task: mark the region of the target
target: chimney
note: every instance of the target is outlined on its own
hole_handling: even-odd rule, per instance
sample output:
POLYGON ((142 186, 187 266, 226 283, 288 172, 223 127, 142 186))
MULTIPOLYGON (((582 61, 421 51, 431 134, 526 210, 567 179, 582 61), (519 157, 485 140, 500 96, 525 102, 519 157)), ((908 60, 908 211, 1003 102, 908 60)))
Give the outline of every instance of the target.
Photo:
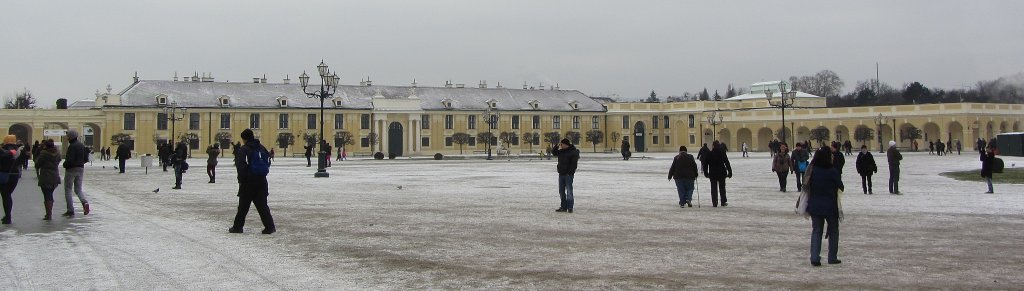
POLYGON ((452 84, 450 80, 448 82, 447 80, 444 86, 446 88, 452 88, 452 84))
POLYGON ((203 82, 214 82, 214 77, 212 77, 212 72, 208 73, 207 74, 207 78, 206 76, 203 80, 203 82))
POLYGON ((192 82, 200 82, 201 80, 197 72, 195 72, 193 77, 192 78, 192 82))
POLYGON ((417 87, 417 82, 415 78, 414 77, 413 83, 412 81, 411 85, 413 88, 417 87))
POLYGON ((290 84, 290 80, 289 75, 286 74, 286 76, 283 80, 283 84, 290 84))
POLYGON ((486 81, 483 80, 482 79, 478 85, 478 88, 487 88, 487 85, 486 81))
POLYGON ((560 90, 560 87, 558 83, 556 83, 556 86, 552 89, 556 91, 560 90))
POLYGON ((260 83, 260 78, 256 77, 253 78, 253 83, 260 83))
POLYGON ((184 78, 183 76, 183 80, 184 82, 188 82, 190 81, 190 77, 186 76, 184 78))
POLYGON ((500 81, 498 81, 496 87, 497 89, 501 89, 503 88, 500 83, 500 81))
POLYGON ((262 78, 259 79, 260 83, 266 83, 267 81, 265 74, 264 74, 262 78))
POLYGON ((179 81, 178 80, 178 76, 176 71, 173 78, 174 83, 175 82, 179 81))
POLYGON ((524 81, 522 89, 524 90, 528 89, 528 86, 526 82, 524 81))
POLYGON ((134 83, 138 83, 139 82, 139 78, 137 72, 137 70, 134 75, 133 80, 134 83))
POLYGON ((366 82, 365 79, 361 79, 360 83, 358 84, 361 86, 366 86, 366 82))
POLYGON ((541 81, 539 84, 539 90, 545 90, 545 87, 541 81))
POLYGON ((365 83, 365 85, 368 87, 372 86, 372 81, 368 75, 365 83))

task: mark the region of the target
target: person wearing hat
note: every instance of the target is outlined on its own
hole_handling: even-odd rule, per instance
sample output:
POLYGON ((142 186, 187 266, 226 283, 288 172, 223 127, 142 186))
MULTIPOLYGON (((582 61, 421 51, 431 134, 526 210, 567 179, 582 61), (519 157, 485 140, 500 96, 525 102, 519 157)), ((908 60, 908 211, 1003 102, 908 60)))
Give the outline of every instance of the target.
POLYGON ((79 139, 79 135, 77 131, 73 130, 67 130, 67 137, 69 140, 69 145, 65 157, 63 165, 65 169, 64 186, 67 209, 63 216, 72 218, 75 214, 72 193, 76 194, 82 204, 84 216, 90 214, 90 207, 86 196, 83 190, 84 174, 84 166, 87 161, 87 151, 83 143, 79 139))
POLYGON ((22 168, 19 159, 22 153, 22 147, 18 145, 16 135, 6 135, 4 140, 0 154, 0 196, 2 196, 2 202, 4 211, 4 215, 2 219, 2 224, 11 224, 11 214, 13 205, 12 196, 20 178, 22 168))
POLYGON ((574 206, 573 185, 572 185, 579 158, 579 152, 571 143, 569 139, 562 139, 551 151, 552 155, 557 157, 557 171, 559 175, 558 182, 558 186, 561 203, 561 207, 555 211, 573 213, 574 206))
MULTIPOLYGON (((236 148, 234 162, 237 172, 237 178, 239 186, 238 193, 239 200, 237 212, 232 225, 229 229, 229 233, 242 233, 248 211, 251 204, 255 206, 264 226, 262 234, 271 234, 277 231, 268 204, 267 198, 269 194, 266 172, 262 174, 254 173, 251 168, 256 160, 250 160, 250 156, 258 156, 269 157, 269 151, 255 138, 252 129, 245 129, 240 135, 245 144, 236 148)), ((269 168, 269 160, 265 166, 269 168)))
POLYGON ((43 193, 45 212, 43 220, 50 220, 52 215, 52 207, 54 202, 53 193, 61 182, 60 174, 59 170, 60 156, 59 152, 52 139, 48 139, 42 145, 37 147, 41 149, 36 155, 35 166, 38 172, 38 185, 43 193))
POLYGON ((896 142, 891 140, 889 143, 889 147, 887 151, 887 157, 889 168, 890 177, 889 178, 889 190, 890 194, 894 194, 898 195, 902 193, 899 192, 898 186, 900 170, 900 161, 902 160, 902 156, 896 146, 896 142))

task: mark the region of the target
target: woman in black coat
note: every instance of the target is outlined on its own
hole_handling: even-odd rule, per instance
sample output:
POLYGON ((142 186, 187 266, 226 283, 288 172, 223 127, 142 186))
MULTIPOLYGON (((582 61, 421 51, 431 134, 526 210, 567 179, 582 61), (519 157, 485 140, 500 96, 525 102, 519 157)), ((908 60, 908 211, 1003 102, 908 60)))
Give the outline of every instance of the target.
POLYGON ((53 139, 48 139, 41 145, 42 149, 36 157, 35 163, 36 167, 39 171, 38 178, 38 185, 42 191, 44 203, 45 213, 43 220, 50 220, 52 215, 52 209, 54 201, 53 193, 57 187, 61 184, 61 180, 59 166, 61 159, 60 154, 56 148, 53 139))
POLYGON ((865 145, 862 145, 861 150, 856 160, 856 168, 858 173, 861 177, 862 183, 862 189, 865 194, 873 194, 871 177, 873 173, 877 173, 877 165, 872 155, 865 145))
POLYGON ((987 183, 988 187, 988 192, 985 194, 993 194, 994 192, 992 183, 993 171, 993 164, 995 159, 994 148, 990 146, 986 150, 986 151, 981 153, 980 159, 982 163, 981 175, 987 183))
POLYGON ((837 170, 833 168, 832 162, 833 154, 829 148, 821 148, 815 154, 811 164, 812 169, 810 175, 808 185, 804 185, 805 188, 810 187, 807 208, 807 212, 810 216, 812 221, 812 229, 810 255, 810 261, 813 266, 821 266, 820 252, 823 229, 827 221, 826 235, 828 239, 829 247, 827 260, 829 264, 838 264, 842 262, 838 259, 839 227, 839 221, 840 215, 838 191, 843 190, 844 186, 837 170))

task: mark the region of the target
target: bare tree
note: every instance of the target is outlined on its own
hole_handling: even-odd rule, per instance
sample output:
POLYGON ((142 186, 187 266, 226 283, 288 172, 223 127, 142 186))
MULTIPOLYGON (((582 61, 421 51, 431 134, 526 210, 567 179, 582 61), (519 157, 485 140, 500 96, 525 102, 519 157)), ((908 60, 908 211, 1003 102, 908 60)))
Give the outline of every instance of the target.
POLYGON ((30 109, 35 108, 36 99, 32 96, 31 92, 26 89, 26 90, 16 93, 15 98, 7 98, 4 107, 6 109, 30 109))
POLYGON ((592 143, 593 147, 593 152, 597 153, 596 152, 596 146, 599 144, 603 142, 604 135, 602 131, 598 130, 594 130, 588 131, 586 134, 586 141, 592 143))
POLYGON ((469 142, 471 136, 469 134, 460 132, 452 135, 452 142, 459 145, 460 153, 461 154, 463 154, 463 146, 469 142))

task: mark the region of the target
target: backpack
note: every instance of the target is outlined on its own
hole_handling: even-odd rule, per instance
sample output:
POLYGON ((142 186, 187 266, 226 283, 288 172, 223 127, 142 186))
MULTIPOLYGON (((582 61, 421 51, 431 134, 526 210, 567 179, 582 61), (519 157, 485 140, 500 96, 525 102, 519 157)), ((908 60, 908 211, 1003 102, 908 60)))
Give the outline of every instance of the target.
POLYGON ((248 153, 249 167, 249 172, 253 175, 260 176, 264 177, 268 175, 269 171, 270 164, 269 159, 269 154, 264 148, 260 148, 252 151, 248 153))
POLYGON ((993 158, 992 173, 1003 173, 1004 169, 1004 163, 1002 159, 998 158, 993 158))

